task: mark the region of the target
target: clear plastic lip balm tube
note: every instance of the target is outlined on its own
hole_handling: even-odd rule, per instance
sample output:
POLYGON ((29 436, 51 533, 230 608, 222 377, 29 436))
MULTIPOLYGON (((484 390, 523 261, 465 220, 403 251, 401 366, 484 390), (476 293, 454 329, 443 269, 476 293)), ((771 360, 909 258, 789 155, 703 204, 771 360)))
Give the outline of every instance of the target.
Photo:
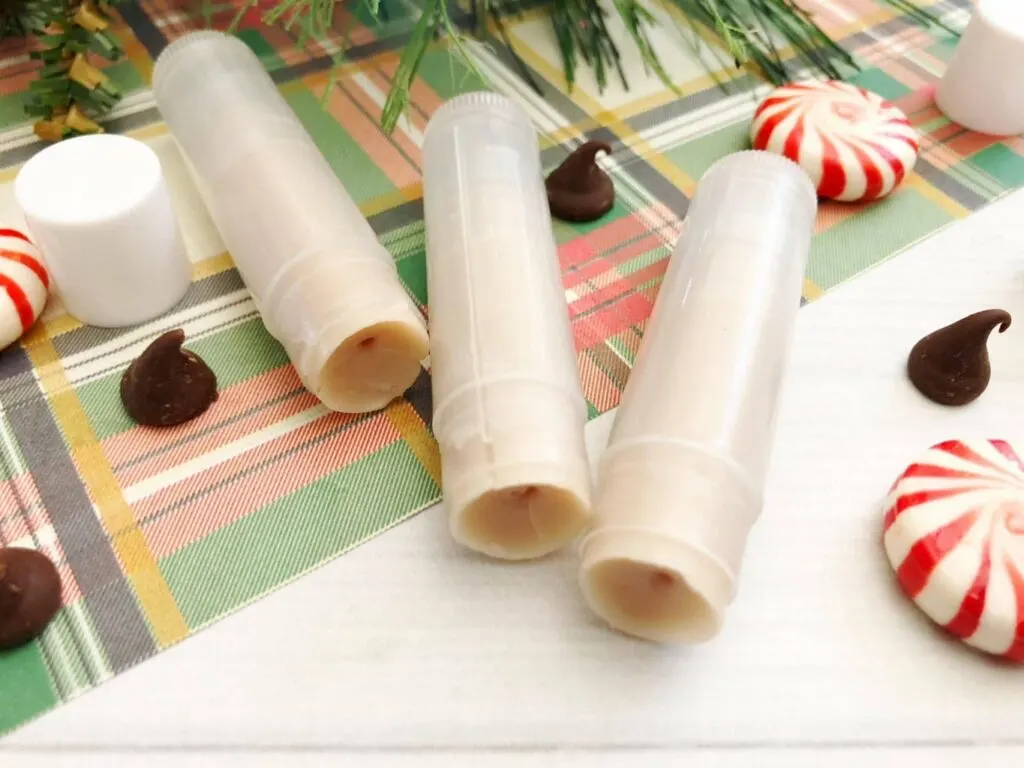
POLYGON ((260 311, 268 331, 282 343, 305 386, 330 409, 362 413, 382 407, 414 383, 429 349, 424 320, 401 284, 393 260, 252 51, 239 39, 213 31, 194 32, 172 43, 158 59, 152 76, 157 104, 187 160, 214 221, 260 311))
POLYGON ((814 188, 800 167, 781 157, 763 152, 741 152, 717 162, 700 182, 665 277, 599 467, 594 509, 595 525, 582 544, 581 587, 589 606, 615 629, 652 641, 692 643, 708 640, 720 631, 726 606, 732 600, 748 533, 760 513, 778 396, 800 299, 817 204, 814 188))
POLYGON ((586 415, 540 164, 535 130, 524 111, 512 101, 494 93, 470 93, 453 99, 439 109, 428 124, 424 147, 424 181, 433 398, 433 428, 440 445, 444 494, 453 537, 471 549, 502 559, 525 559, 550 553, 576 536, 589 519, 590 477, 583 432, 586 415))

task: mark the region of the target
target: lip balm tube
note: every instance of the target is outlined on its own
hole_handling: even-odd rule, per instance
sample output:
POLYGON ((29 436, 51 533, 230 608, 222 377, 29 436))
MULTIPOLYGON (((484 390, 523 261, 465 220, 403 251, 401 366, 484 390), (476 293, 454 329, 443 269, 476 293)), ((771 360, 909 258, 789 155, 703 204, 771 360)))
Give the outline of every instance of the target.
POLYGON ((254 54, 241 40, 214 31, 188 34, 171 44, 158 59, 152 76, 156 101, 188 163, 213 220, 229 250, 269 332, 283 345, 305 386, 330 409, 347 412, 365 412, 381 408, 413 384, 429 351, 424 319, 401 284, 394 262, 254 54))
POLYGON ((424 183, 433 400, 433 429, 440 446, 444 494, 452 535, 463 545, 496 558, 519 560, 548 554, 578 534, 589 518, 590 478, 583 433, 586 414, 540 164, 535 130, 521 107, 497 94, 480 92, 459 96, 439 108, 428 125, 424 145, 424 183))
POLYGON ((616 629, 652 641, 693 643, 708 640, 720 631, 726 606, 732 600, 747 536, 761 509, 777 400, 799 303, 817 203, 814 187, 799 166, 782 157, 761 152, 739 152, 716 163, 700 182, 671 260, 614 422, 607 449, 599 464, 593 528, 581 546, 580 586, 591 608, 616 629))

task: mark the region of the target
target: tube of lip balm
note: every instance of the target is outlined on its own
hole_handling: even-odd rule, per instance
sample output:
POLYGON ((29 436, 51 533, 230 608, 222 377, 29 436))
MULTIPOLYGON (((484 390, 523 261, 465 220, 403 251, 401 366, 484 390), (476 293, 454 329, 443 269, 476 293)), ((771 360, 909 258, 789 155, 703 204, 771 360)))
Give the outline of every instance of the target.
POLYGON ((701 180, 670 263, 612 429, 609 445, 599 465, 593 528, 583 543, 580 582, 587 602, 598 615, 623 632, 658 642, 702 642, 719 633, 727 604, 732 600, 748 533, 760 512, 778 394, 799 304, 816 209, 815 189, 798 165, 768 152, 741 152, 719 161, 701 180))
POLYGON ((392 259, 251 50, 239 39, 212 31, 194 32, 172 43, 157 60, 153 77, 155 99, 190 167, 212 216, 270 333, 282 343, 305 386, 328 407, 336 411, 363 412, 382 407, 414 383, 429 349, 424 321, 401 284, 392 259))
POLYGON ((512 101, 493 93, 470 93, 451 100, 437 111, 428 125, 424 145, 424 183, 433 400, 433 429, 440 446, 445 501, 454 538, 474 550, 502 559, 528 559, 556 550, 580 532, 589 515, 590 478, 583 433, 586 415, 544 187, 535 131, 523 110, 512 101))

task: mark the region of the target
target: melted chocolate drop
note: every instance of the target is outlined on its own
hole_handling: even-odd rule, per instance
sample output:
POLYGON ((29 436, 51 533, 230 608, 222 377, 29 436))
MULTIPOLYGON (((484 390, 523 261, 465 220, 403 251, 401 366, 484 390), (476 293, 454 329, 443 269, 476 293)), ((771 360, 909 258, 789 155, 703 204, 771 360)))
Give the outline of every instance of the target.
POLYGON ((579 147, 557 168, 547 178, 545 183, 551 214, 557 218, 575 222, 587 222, 595 220, 607 213, 614 206, 615 192, 611 178, 595 161, 598 152, 611 153, 611 147, 606 143, 598 141, 588 141, 579 147))
POLYGON ((45 555, 33 550, 17 548, 2 548, 0 552, 0 650, 10 649, 22 645, 41 634, 60 608, 62 601, 62 589, 60 577, 55 566, 45 555))
POLYGON ((997 326, 1000 333, 1008 330, 1012 317, 1004 310, 993 309, 975 313, 925 336, 911 350, 907 365, 908 378, 925 397, 939 404, 954 406, 966 405, 981 395, 989 384, 991 373, 987 344, 990 334, 997 326))
POLYGON ((120 388, 122 400, 128 414, 139 424, 150 426, 171 426, 183 423, 202 414, 217 398, 217 385, 216 376, 203 360, 193 353, 181 348, 186 336, 181 328, 168 332, 157 338, 127 369, 122 379, 120 388))

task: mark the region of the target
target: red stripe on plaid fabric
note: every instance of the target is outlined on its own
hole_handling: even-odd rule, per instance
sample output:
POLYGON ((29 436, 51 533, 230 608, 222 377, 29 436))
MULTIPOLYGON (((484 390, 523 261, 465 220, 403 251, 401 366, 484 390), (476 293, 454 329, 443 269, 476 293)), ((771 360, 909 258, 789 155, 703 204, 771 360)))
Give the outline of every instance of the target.
MULTIPOLYGON (((364 147, 367 140, 373 140, 373 134, 387 140, 390 145, 396 145, 402 156, 402 162, 396 164, 397 168, 403 171, 403 178, 395 181, 396 187, 403 188, 420 182, 421 151, 419 146, 411 139, 406 127, 407 125, 422 135, 426 127, 424 118, 417 112, 407 109, 394 133, 389 137, 384 137, 379 128, 379 123, 382 113, 382 108, 353 76, 344 80, 347 89, 352 100, 370 116, 367 138, 357 133, 350 134, 364 147), (408 178, 411 173, 412 181, 408 178)), ((367 72, 360 72, 360 76, 372 88, 376 88, 382 97, 388 93, 388 85, 379 86, 367 72)))
POLYGON ((572 323, 577 349, 586 349, 633 325, 647 320, 653 307, 652 301, 645 296, 633 293, 591 314, 578 317, 572 323))
POLYGON ((18 283, 7 275, 0 274, 0 286, 6 293, 14 306, 19 318, 22 327, 22 331, 26 331, 34 322, 35 318, 35 314, 31 304, 27 296, 24 291, 18 283))
POLYGON ((663 259, 625 276, 620 275, 614 271, 603 273, 598 279, 600 283, 590 291, 569 305, 570 316, 575 317, 610 301, 624 294, 632 292, 638 287, 663 276, 667 267, 668 259, 663 259))
POLYGON ((43 508, 41 498, 34 479, 30 474, 22 474, 0 484, 0 541, 8 543, 32 534, 50 523, 49 519, 43 508))
POLYGON ((581 237, 562 244, 558 247, 559 266, 563 273, 563 279, 569 279, 568 270, 585 264, 592 260, 598 252, 594 245, 586 237, 581 237))
POLYGON ((981 151, 1003 142, 1001 138, 972 132, 964 132, 945 141, 945 149, 951 151, 960 159, 968 158, 981 151))
MULTIPOLYGON (((355 103, 350 94, 337 87, 332 89, 327 104, 327 110, 335 120, 352 138, 359 147, 388 179, 399 189, 420 182, 420 173, 389 139, 381 132, 378 124, 369 118, 355 103)), ((350 80, 341 82, 346 90, 355 93, 364 93, 350 80)), ((323 98, 323 85, 313 91, 318 98, 323 98)), ((370 102, 369 106, 379 112, 374 103, 370 102)), ((406 138, 405 143, 408 147, 411 143, 406 138)))
MULTIPOLYGON (((433 89, 423 83, 420 79, 415 79, 410 87, 410 103, 404 117, 408 124, 421 133, 425 132, 429 117, 444 101, 433 89)), ((375 57, 363 63, 360 69, 360 75, 381 94, 386 94, 391 90, 392 82, 387 72, 393 73, 397 63, 397 58, 389 54, 381 57, 375 57)), ((415 152, 410 154, 418 165, 421 161, 419 146, 413 145, 415 152)), ((376 116, 380 115, 381 107, 370 111, 376 116)))
POLYGON ((619 403, 620 393, 615 383, 593 362, 586 351, 578 355, 578 364, 583 392, 586 400, 601 412, 608 411, 619 403))
POLYGON ((591 291, 590 283, 605 274, 614 271, 616 265, 605 256, 596 256, 586 263, 582 265, 577 269, 563 273, 563 286, 568 290, 574 291, 579 295, 591 291))
MULTIPOLYGON (((422 78, 416 78, 409 86, 411 113, 415 115, 422 112, 426 116, 421 123, 415 123, 425 128, 426 119, 446 101, 422 78)), ((378 69, 373 70, 363 69, 385 93, 389 90, 394 79, 400 60, 399 54, 389 51, 373 59, 378 69)))
POLYGON ((33 272, 39 279, 46 288, 49 288, 49 277, 47 272, 40 262, 30 255, 26 253, 0 248, 0 258, 5 259, 20 264, 33 272))
POLYGON ((592 261, 599 257, 613 264, 620 264, 631 259, 635 256, 663 245, 662 239, 652 232, 648 223, 642 218, 645 214, 653 216, 653 209, 644 209, 611 221, 582 237, 571 240, 559 246, 559 261, 566 287, 572 287, 578 280, 577 275, 583 274, 585 280, 594 274, 586 269, 592 261))
POLYGON ((164 490, 134 506, 137 518, 141 520, 143 533, 155 557, 162 558, 280 499, 325 477, 347 465, 401 439, 400 434, 384 412, 365 418, 332 413, 293 432, 164 490), (349 428, 331 433, 347 422, 351 422, 349 428))
POLYGON ((209 412, 210 417, 192 421, 175 428, 170 438, 165 431, 138 427, 106 439, 101 446, 119 481, 124 487, 139 482, 168 469, 315 406, 318 400, 303 387, 293 367, 286 365, 227 388, 219 393, 217 407, 209 412), (169 441, 179 443, 166 451, 169 441))
POLYGON ((915 113, 927 109, 935 109, 935 95, 936 87, 934 83, 930 83, 921 87, 917 88, 898 98, 891 100, 893 104, 899 108, 910 117, 912 125, 921 122, 915 113))

